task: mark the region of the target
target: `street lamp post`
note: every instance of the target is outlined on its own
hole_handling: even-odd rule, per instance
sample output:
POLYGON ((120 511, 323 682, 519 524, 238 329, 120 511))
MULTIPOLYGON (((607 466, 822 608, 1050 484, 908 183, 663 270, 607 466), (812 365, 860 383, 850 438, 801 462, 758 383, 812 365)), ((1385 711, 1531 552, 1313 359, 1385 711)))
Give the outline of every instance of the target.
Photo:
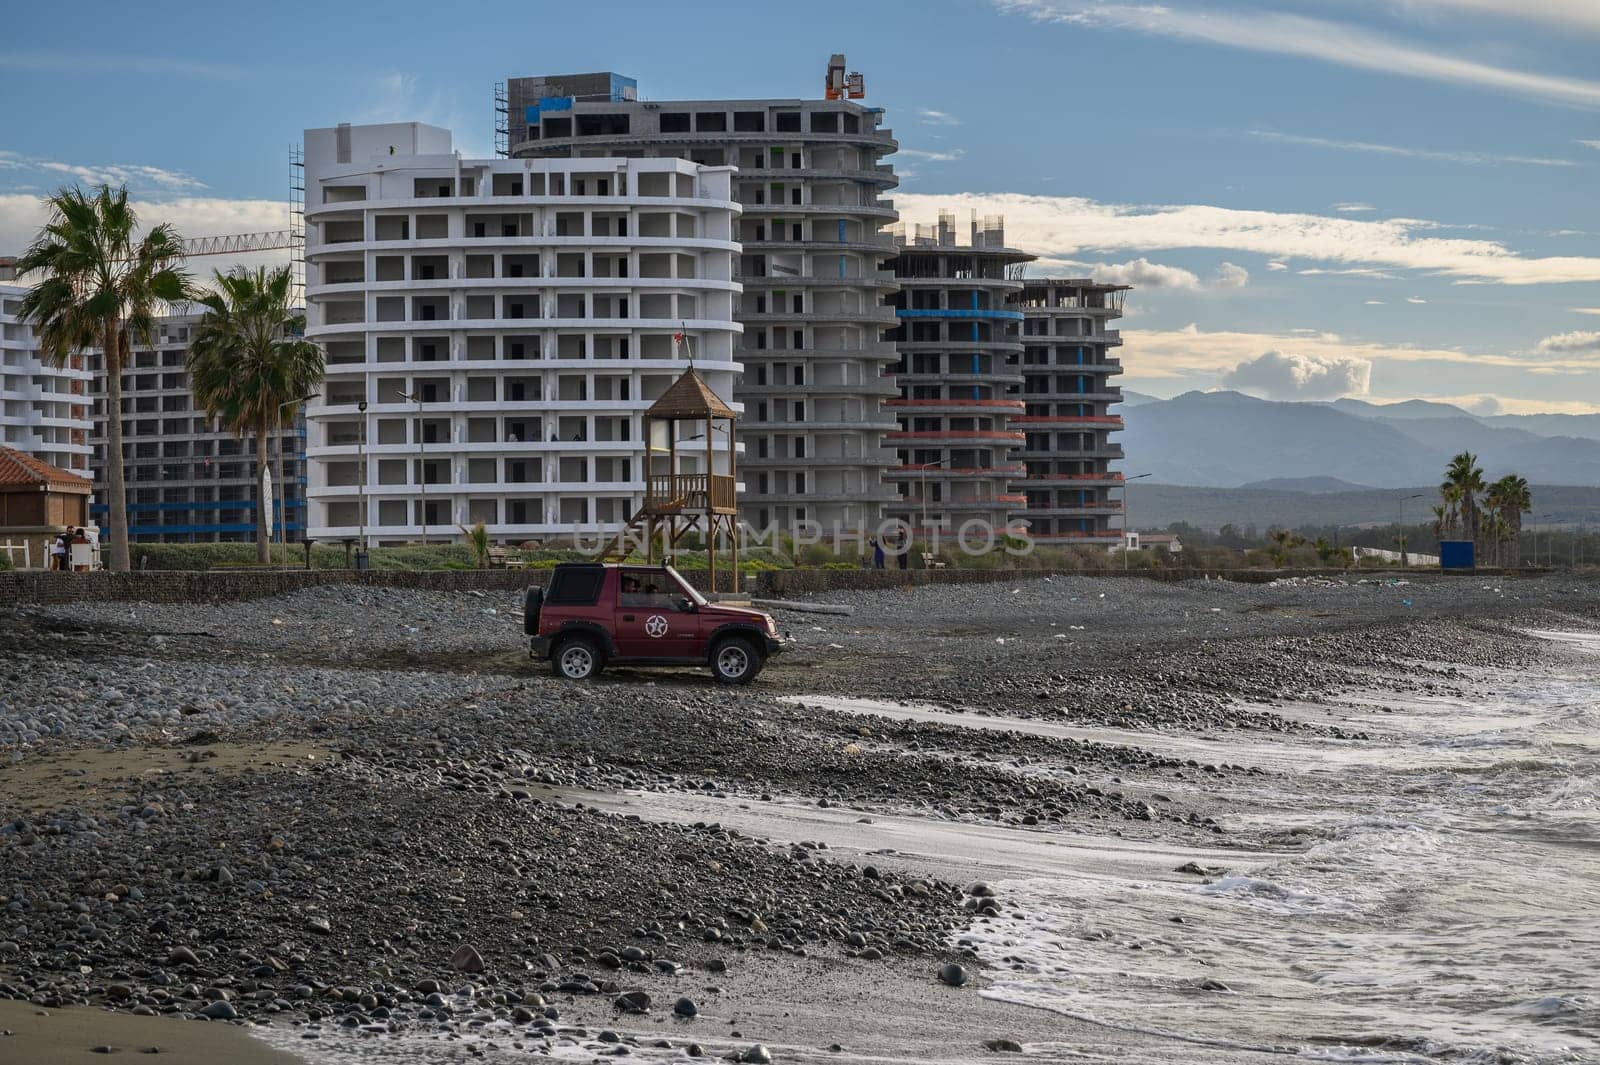
POLYGON ((287 485, 284 479, 283 468, 283 454, 284 444, 282 434, 283 427, 282 423, 284 410, 318 397, 321 393, 311 393, 278 405, 278 432, 276 474, 279 499, 278 514, 278 536, 282 554, 282 568, 287 570, 287 485))
POLYGON ((1129 487, 1128 482, 1152 476, 1150 472, 1129 476, 1124 475, 1123 516, 1123 539, 1124 571, 1128 570, 1130 565, 1129 556, 1131 552, 1130 525, 1129 487))
POLYGON ((360 425, 358 439, 358 492, 359 548, 357 562, 358 569, 364 567, 368 549, 365 528, 367 517, 364 486, 367 475, 367 469, 364 448, 367 431, 367 401, 363 399, 357 403, 360 416, 360 425))
POLYGON ((1422 493, 1402 497, 1399 502, 1399 533, 1400 563, 1403 569, 1408 567, 1408 557, 1406 547, 1406 532, 1404 522, 1404 503, 1408 500, 1422 498, 1422 493))
POLYGON ((419 484, 421 507, 421 542, 426 545, 428 533, 428 520, 426 494, 426 465, 424 439, 422 400, 420 388, 416 388, 412 393, 397 391, 397 395, 404 400, 417 403, 418 416, 416 429, 419 458, 419 484))

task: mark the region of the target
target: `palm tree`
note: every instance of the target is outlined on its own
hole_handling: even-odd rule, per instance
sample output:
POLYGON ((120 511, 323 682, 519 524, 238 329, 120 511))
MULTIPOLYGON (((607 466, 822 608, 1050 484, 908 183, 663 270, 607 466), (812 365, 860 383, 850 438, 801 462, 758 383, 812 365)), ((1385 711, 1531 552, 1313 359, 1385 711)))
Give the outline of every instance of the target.
POLYGON ((18 276, 39 278, 22 300, 21 317, 34 325, 44 357, 59 367, 91 347, 99 346, 104 353, 106 439, 104 474, 109 488, 108 521, 115 533, 111 541, 112 570, 130 570, 128 519, 122 448, 122 370, 135 337, 147 343, 160 303, 183 298, 187 277, 180 267, 184 256, 181 239, 170 225, 155 226, 137 240, 138 218, 128 201, 127 188, 104 185, 88 192, 78 187, 64 188, 46 200, 50 218, 15 265, 18 276))
POLYGON ((1325 565, 1330 565, 1339 553, 1339 549, 1335 547, 1324 537, 1318 537, 1313 546, 1321 562, 1325 565))
POLYGON ((1478 495, 1485 487, 1482 468, 1478 467, 1476 457, 1469 452, 1463 451, 1454 457, 1447 468, 1445 485, 1451 486, 1459 492, 1458 502, 1464 538, 1473 541, 1478 539, 1478 495))
POLYGON ((1432 508, 1433 518, 1431 526, 1437 540, 1443 540, 1448 538, 1448 533, 1452 519, 1448 503, 1440 505, 1436 505, 1432 508))
POLYGON ((473 555, 475 563, 479 569, 489 569, 490 539, 485 523, 480 521, 470 527, 463 525, 459 526, 473 555))
POLYGON ((1304 538, 1285 529, 1277 528, 1268 530, 1269 545, 1267 549, 1276 566, 1280 568, 1284 566, 1292 549, 1301 546, 1305 543, 1304 538))
POLYGON ((257 509, 256 536, 258 561, 268 562, 272 506, 266 487, 268 433, 293 417, 297 404, 322 381, 324 356, 319 346, 302 339, 305 319, 291 308, 291 274, 288 266, 271 269, 264 268, 214 274, 215 289, 192 294, 206 310, 195 330, 186 360, 196 403, 237 436, 254 435, 257 466, 257 509))
POLYGON ((1485 503, 1494 506, 1498 518, 1502 537, 1509 548, 1506 559, 1502 560, 1501 564, 1514 567, 1520 565, 1520 536, 1522 515, 1531 509, 1531 490, 1527 480, 1514 474, 1507 474, 1491 485, 1485 503), (1491 496, 1495 502, 1489 503, 1491 496))
POLYGON ((1440 540, 1451 538, 1454 534, 1460 520, 1460 506, 1461 493, 1460 488, 1447 480, 1440 485, 1441 506, 1435 508, 1436 516, 1440 522, 1439 535, 1440 540))

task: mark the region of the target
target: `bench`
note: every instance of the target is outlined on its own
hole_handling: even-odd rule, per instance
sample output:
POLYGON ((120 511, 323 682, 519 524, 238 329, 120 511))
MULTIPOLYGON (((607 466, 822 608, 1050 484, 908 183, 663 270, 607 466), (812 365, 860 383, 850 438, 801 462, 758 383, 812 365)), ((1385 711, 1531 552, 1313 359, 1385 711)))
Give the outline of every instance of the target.
POLYGON ((488 560, 490 567, 499 567, 509 569, 521 569, 526 568, 527 562, 521 552, 510 548, 491 546, 488 551, 488 560))
POLYGON ((941 569, 946 568, 946 563, 940 559, 932 552, 928 551, 923 551, 920 556, 924 569, 941 569))

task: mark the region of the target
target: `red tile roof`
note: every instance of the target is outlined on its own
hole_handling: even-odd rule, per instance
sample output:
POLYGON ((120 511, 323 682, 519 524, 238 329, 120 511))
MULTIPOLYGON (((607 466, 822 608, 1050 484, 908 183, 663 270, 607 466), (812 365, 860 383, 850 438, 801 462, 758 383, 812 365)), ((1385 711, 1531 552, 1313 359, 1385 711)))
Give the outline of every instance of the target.
POLYGON ((92 480, 53 466, 15 449, 0 447, 0 490, 32 486, 47 485, 53 488, 88 491, 92 489, 92 480))

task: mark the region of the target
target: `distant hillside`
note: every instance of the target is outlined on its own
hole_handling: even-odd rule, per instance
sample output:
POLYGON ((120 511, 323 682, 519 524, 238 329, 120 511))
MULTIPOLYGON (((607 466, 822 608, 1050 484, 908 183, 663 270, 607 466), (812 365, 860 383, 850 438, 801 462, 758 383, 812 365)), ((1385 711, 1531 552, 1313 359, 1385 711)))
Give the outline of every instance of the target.
MULTIPOLYGON (((1309 493, 1248 487, 1226 488, 1175 486, 1142 481, 1129 489, 1135 525, 1142 529, 1163 528, 1180 520, 1212 531, 1230 523, 1242 528, 1253 523, 1259 531, 1271 527, 1389 524, 1398 520, 1402 497, 1420 493, 1424 498, 1405 501, 1405 516, 1408 524, 1419 524, 1431 518, 1431 508, 1437 501, 1437 485, 1409 486, 1393 489, 1309 493)), ((1525 519, 1528 525, 1600 526, 1600 487, 1533 485, 1534 514, 1525 519)))
POLYGON ((1469 416, 1468 412, 1456 406, 1429 401, 1417 400, 1381 404, 1348 398, 1343 398, 1328 404, 1336 409, 1359 416, 1412 420, 1416 419, 1449 418, 1469 416))
POLYGON ((1372 486, 1356 484, 1333 477, 1314 476, 1298 478, 1278 478, 1254 482, 1241 486, 1246 489, 1257 489, 1315 494, 1370 490, 1372 486))
POLYGON ((1588 430, 1587 416, 1502 416, 1485 420, 1449 405, 1419 401, 1381 405, 1352 400, 1318 403, 1269 401, 1235 392, 1188 392, 1171 399, 1137 403, 1124 411, 1126 428, 1122 436, 1128 473, 1152 473, 1151 480, 1178 485, 1252 486, 1326 492, 1367 485, 1381 488, 1436 483, 1451 455, 1466 449, 1476 454, 1489 480, 1514 471, 1534 483, 1600 485, 1600 437, 1546 435, 1535 430, 1546 425, 1588 430), (1308 479, 1325 482, 1321 489, 1298 484, 1308 479), (1541 421, 1547 418, 1568 418, 1572 421, 1541 421))
POLYGON ((1121 436, 1128 472, 1150 472, 1154 481, 1176 484, 1238 486, 1267 479, 1329 476, 1359 484, 1411 484, 1433 480, 1441 466, 1438 456, 1391 426, 1340 411, 1324 404, 1275 402, 1227 391, 1186 393, 1170 400, 1141 405, 1125 412, 1126 429, 1121 436))

